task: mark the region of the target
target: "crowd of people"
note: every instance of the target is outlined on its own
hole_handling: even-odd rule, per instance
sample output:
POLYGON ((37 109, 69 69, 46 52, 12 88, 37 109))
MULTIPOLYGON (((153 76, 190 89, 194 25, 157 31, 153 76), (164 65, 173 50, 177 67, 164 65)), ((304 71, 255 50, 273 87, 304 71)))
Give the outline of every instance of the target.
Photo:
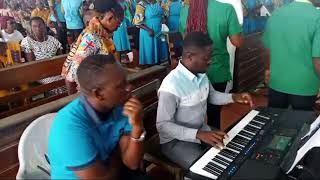
MULTIPOLYGON (((62 76, 54 77, 60 79, 64 77, 69 94, 80 92, 80 96, 58 112, 51 128, 48 147, 52 179, 68 179, 72 178, 91 179, 101 178, 112 179, 147 179, 146 175, 137 171, 143 152, 143 144, 145 133, 142 122, 143 108, 139 100, 131 95, 131 85, 126 81, 127 74, 120 62, 121 55, 131 51, 127 27, 134 26, 140 28, 139 41, 139 64, 157 64, 168 58, 168 44, 162 37, 164 24, 172 31, 180 31, 184 38, 182 45, 182 58, 176 68, 169 73, 162 83, 158 92, 157 129, 160 137, 161 151, 169 159, 186 170, 203 152, 206 146, 223 146, 223 139, 228 137, 220 129, 220 117, 222 104, 241 103, 255 107, 250 93, 231 94, 227 92, 227 83, 233 78, 230 69, 230 55, 227 48, 227 39, 236 47, 241 47, 243 43, 243 30, 233 5, 213 0, 166 0, 161 1, 153 0, 96 0, 92 1, 72 0, 50 0, 46 2, 39 0, 34 3, 20 0, 18 4, 11 1, 9 11, 4 7, 0 13, 7 18, 0 19, 3 41, 19 41, 27 62, 49 58, 62 53, 70 51, 62 69, 62 76), (19 31, 19 25, 26 31, 19 31), (28 25, 24 21, 30 21, 30 28, 28 25)), ((312 110, 320 85, 320 11, 314 6, 319 0, 296 0, 274 11, 267 22, 263 38, 267 56, 266 82, 269 86, 269 107, 282 108, 292 107, 297 110, 312 110)))

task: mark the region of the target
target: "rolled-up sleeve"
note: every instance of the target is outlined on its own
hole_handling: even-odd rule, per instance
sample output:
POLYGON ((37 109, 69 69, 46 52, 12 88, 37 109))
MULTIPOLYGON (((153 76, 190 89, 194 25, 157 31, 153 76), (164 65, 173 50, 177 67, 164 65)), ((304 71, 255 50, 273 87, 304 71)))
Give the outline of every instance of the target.
POLYGON ((193 142, 196 140, 196 136, 198 129, 195 129, 182 126, 176 123, 175 117, 176 111, 178 107, 179 97, 178 97, 173 94, 166 92, 160 91, 159 94, 159 98, 157 114, 157 124, 156 122, 158 133, 159 131, 160 136, 168 137, 176 139, 183 141, 188 141, 193 142))
POLYGON ((231 103, 233 103, 234 102, 232 96, 232 94, 227 93, 223 93, 215 90, 210 83, 209 99, 209 101, 211 104, 218 105, 225 105, 231 103))

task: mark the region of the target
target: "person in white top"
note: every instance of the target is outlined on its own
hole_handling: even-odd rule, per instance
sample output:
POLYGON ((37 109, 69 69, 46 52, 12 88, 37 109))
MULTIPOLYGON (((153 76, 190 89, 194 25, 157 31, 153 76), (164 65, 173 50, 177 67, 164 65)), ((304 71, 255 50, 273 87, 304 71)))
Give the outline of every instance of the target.
POLYGON ((16 23, 14 19, 13 18, 8 20, 7 19, 6 27, 1 32, 2 39, 7 42, 19 42, 24 38, 22 34, 18 31, 16 29, 16 23))

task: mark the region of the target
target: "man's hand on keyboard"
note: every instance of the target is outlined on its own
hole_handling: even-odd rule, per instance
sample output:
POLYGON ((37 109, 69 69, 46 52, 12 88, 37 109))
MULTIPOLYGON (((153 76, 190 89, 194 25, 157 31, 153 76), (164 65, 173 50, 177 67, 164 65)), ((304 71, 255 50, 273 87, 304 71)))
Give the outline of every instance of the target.
POLYGON ((235 102, 243 104, 249 104, 251 108, 254 106, 252 98, 250 94, 248 93, 242 93, 238 94, 233 94, 232 97, 234 101, 235 102))
POLYGON ((216 147, 222 148, 224 147, 223 140, 227 135, 225 132, 219 131, 206 131, 198 130, 196 137, 200 140, 206 143, 216 147))

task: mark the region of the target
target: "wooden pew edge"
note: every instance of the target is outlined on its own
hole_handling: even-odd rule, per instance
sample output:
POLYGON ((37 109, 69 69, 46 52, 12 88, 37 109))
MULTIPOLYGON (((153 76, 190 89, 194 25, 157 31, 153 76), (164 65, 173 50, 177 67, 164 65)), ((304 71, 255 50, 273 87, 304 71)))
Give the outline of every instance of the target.
POLYGON ((35 64, 41 63, 54 60, 62 58, 67 58, 67 54, 63 54, 63 55, 54 56, 54 57, 41 60, 42 61, 36 61, 28 62, 20 64, 15 65, 13 66, 9 66, 5 68, 0 70, 1 71, 8 71, 14 69, 23 67, 28 66, 35 64))
POLYGON ((149 74, 157 72, 165 71, 166 69, 166 67, 164 66, 158 65, 154 65, 156 66, 153 66, 149 68, 144 69, 136 73, 132 74, 131 73, 128 77, 128 81, 130 82, 143 77, 149 74))
POLYGON ((14 126, 21 123, 25 122, 30 121, 30 122, 39 117, 45 114, 54 112, 55 111, 56 111, 70 102, 78 95, 77 94, 69 96, 57 100, 55 101, 50 102, 28 110, 22 112, 2 119, 0 119, 0 131, 14 126))
MULTIPOLYGON (((71 95, 46 104, 41 105, 37 107, 30 109, 14 115, 1 119, 0 120, 0 131, 11 127, 24 122, 31 121, 44 114, 53 112, 59 109, 73 100, 77 95, 71 95)), ((161 71, 166 70, 166 67, 158 65, 151 67, 140 71, 140 72, 134 74, 130 74, 128 77, 128 82, 136 80, 153 73, 161 71)), ((153 80, 151 83, 155 83, 153 80)))

